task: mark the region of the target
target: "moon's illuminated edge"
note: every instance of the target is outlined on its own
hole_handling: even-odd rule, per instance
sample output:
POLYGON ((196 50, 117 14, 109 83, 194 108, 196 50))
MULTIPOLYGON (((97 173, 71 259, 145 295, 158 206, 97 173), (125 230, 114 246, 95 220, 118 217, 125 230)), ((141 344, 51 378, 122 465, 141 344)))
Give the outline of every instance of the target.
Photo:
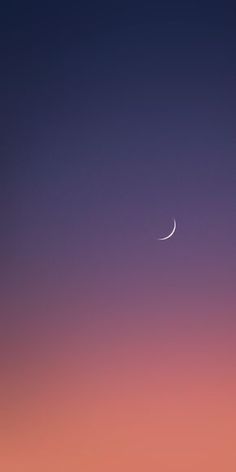
POLYGON ((176 230, 176 225, 177 227, 176 221, 177 220, 173 219, 174 223, 174 225, 173 229, 170 234, 165 237, 161 238, 158 238, 159 241, 162 241, 167 240, 172 237, 176 230))

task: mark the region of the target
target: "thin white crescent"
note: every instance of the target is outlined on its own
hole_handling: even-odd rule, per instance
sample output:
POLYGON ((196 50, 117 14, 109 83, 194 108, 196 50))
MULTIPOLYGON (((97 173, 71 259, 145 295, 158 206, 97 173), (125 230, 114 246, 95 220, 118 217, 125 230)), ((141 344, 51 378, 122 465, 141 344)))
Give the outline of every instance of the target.
POLYGON ((176 221, 177 220, 173 219, 174 223, 174 225, 173 229, 170 234, 165 237, 161 238, 158 238, 158 240, 163 241, 168 239, 172 237, 176 230, 176 221))

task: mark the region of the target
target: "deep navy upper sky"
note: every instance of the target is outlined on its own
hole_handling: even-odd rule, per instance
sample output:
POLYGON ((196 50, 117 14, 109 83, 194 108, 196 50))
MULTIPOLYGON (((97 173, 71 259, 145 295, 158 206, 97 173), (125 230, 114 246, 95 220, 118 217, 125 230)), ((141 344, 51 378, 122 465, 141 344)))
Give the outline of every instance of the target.
POLYGON ((117 299, 131 304, 137 294, 135 306, 159 294, 157 306, 170 290, 176 301, 185 293, 191 293, 192 305, 200 306, 207 297, 213 313, 220 302, 222 307, 233 293, 235 266, 235 182, 236 178, 235 149, 235 13, 226 5, 189 2, 120 2, 114 5, 84 3, 24 6, 18 2, 3 7, 1 16, 2 71, 1 76, 1 111, 4 142, 2 149, 3 172, 1 177, 4 211, 3 246, 8 274, 6 294, 15 291, 15 300, 25 298, 30 291, 35 300, 44 300, 48 293, 58 299, 61 286, 72 295, 109 311, 117 299), (159 246, 153 236, 163 235, 170 230, 173 216, 177 219, 177 233, 168 246, 159 246), (221 286, 225 296, 218 295, 221 286))

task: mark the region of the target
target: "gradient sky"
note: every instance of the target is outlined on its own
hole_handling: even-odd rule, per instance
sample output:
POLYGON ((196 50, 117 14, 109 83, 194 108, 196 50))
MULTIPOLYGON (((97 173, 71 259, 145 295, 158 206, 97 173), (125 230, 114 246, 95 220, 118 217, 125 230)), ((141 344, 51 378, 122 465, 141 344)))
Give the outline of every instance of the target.
POLYGON ((2 249, 2 287, 0 323, 0 412, 0 469, 6 472, 114 472, 118 471, 205 472, 235 472, 236 402, 236 333, 235 312, 236 236, 235 45, 235 12, 227 6, 195 2, 126 2, 113 4, 76 2, 43 6, 13 2, 2 9, 1 20, 2 67, 1 78, 1 121, 4 140, 2 146, 1 199, 3 212, 2 249), (173 218, 177 221, 177 231, 170 240, 162 242, 155 240, 171 231, 173 218))

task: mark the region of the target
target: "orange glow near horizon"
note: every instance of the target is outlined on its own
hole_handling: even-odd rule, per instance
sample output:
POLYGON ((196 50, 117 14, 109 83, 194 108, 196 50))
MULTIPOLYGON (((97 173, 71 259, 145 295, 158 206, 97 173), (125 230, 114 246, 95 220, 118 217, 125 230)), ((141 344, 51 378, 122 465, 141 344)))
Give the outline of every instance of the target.
POLYGON ((201 344, 197 350, 197 343, 192 342, 192 349, 183 342, 180 346, 172 342, 167 349, 165 343, 157 348, 156 344, 141 343, 140 338, 117 343, 113 348, 93 344, 92 351, 86 353, 83 363, 77 347, 63 355, 61 350, 53 360, 48 353, 47 359, 14 376, 6 382, 1 404, 2 414, 0 441, 1 445, 0 469, 6 472, 40 472, 81 471, 85 472, 154 471, 170 472, 175 471, 234 472, 236 468, 235 439, 236 435, 236 399, 235 360, 228 346, 201 344))

